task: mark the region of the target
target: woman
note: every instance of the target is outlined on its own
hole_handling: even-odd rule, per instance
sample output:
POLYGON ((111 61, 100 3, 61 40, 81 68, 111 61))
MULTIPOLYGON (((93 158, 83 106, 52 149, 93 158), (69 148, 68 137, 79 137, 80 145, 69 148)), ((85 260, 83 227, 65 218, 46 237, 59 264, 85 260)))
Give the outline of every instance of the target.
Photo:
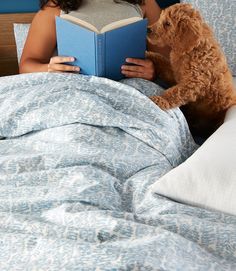
MULTIPOLYGON (((83 3, 83 1, 89 1, 87 0, 40 0, 41 10, 37 13, 32 22, 22 55, 20 65, 20 73, 35 72, 79 72, 80 68, 74 66, 63 64, 67 62, 73 62, 74 60, 73 56, 69 57, 57 56, 53 56, 56 46, 56 40, 55 17, 60 15, 61 11, 68 12, 72 10, 77 10, 83 3)), ((149 80, 155 80, 155 71, 153 63, 149 60, 135 59, 128 58, 126 61, 131 64, 137 64, 135 65, 123 65, 121 68, 123 74, 127 77, 137 77, 149 80)), ((122 2, 127 2, 133 5, 129 5, 129 8, 134 8, 138 5, 141 10, 143 17, 147 18, 149 24, 154 23, 160 16, 161 9, 156 0, 128 0, 122 2)), ((160 50, 159 48, 155 48, 148 46, 150 50, 160 50)), ((167 53, 167 49, 161 52, 163 53, 167 53)), ((120 3, 123 1, 113 0, 120 3)), ((168 2, 163 0, 162 2, 168 2)))

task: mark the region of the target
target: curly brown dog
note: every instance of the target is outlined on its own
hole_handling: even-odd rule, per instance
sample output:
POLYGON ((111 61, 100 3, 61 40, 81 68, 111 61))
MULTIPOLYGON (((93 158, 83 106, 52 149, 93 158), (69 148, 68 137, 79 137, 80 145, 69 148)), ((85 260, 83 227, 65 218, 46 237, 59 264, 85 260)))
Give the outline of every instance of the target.
POLYGON ((197 135, 210 136, 223 122, 225 114, 228 108, 236 103, 236 93, 234 90, 232 76, 227 64, 225 57, 210 28, 204 21, 198 11, 193 8, 190 4, 176 4, 164 10, 163 10, 159 20, 148 28, 148 39, 150 43, 162 46, 169 46, 171 50, 169 63, 163 56, 150 52, 147 53, 147 58, 149 58, 154 62, 157 74, 161 79, 174 85, 168 89, 160 96, 154 96, 150 98, 163 110, 181 106, 189 125, 191 132, 197 135))

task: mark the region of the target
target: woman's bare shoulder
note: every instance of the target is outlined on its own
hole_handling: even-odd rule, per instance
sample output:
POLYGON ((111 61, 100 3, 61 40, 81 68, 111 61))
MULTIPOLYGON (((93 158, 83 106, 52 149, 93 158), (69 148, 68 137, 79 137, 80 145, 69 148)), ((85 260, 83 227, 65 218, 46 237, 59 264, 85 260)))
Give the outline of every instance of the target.
POLYGON ((45 23, 45 20, 54 20, 55 18, 55 16, 59 16, 61 11, 60 8, 54 5, 50 4, 49 4, 44 7, 44 8, 39 10, 36 14, 34 18, 34 22, 35 20, 39 21, 38 20, 43 22, 44 21, 45 23))

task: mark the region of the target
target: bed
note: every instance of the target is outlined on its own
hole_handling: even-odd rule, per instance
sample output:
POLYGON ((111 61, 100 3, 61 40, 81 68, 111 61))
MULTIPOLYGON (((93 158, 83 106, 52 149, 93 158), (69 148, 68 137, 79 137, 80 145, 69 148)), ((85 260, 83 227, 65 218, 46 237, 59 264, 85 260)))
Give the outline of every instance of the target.
MULTIPOLYGON (((0 15, 0 24, 6 32, 1 32, 0 45, 0 191, 0 270, 175 270, 187 271, 196 270, 236 270, 236 218, 234 192, 236 171, 232 165, 231 175, 227 174, 229 166, 222 161, 231 156, 231 166, 234 162, 235 145, 230 144, 236 134, 235 120, 236 116, 234 107, 228 114, 224 127, 201 146, 197 145, 190 134, 185 118, 179 109, 163 112, 149 100, 148 96, 159 93, 164 90, 152 82, 139 79, 127 79, 117 82, 108 79, 72 74, 55 74, 41 73, 18 75, 17 58, 13 32, 8 26, 13 23, 30 23, 33 14, 0 15), (193 184, 200 183, 200 194, 206 196, 214 186, 213 206, 207 202, 201 206, 198 198, 194 201, 168 194, 168 188, 158 187, 165 176, 175 171, 175 176, 170 178, 177 183, 191 177, 193 184), (228 138, 224 143, 224 153, 220 155, 218 149, 219 142, 224 137, 228 138), (217 188, 213 180, 224 179, 229 188, 222 189, 222 181, 217 188), (199 167, 193 177, 191 173, 196 159, 199 167), (224 176, 215 173, 217 165, 221 165, 224 176), (214 206, 220 193, 221 204, 214 206), (198 176, 201 170, 206 170, 205 175, 198 176), (217 162, 210 168, 214 158, 217 162), (230 209, 226 202, 232 203, 230 209), (204 188, 206 182, 210 185, 204 188)), ((195 191, 194 187, 187 187, 184 193, 188 195, 188 189, 195 191)), ((187 184, 181 182, 181 189, 187 184)))

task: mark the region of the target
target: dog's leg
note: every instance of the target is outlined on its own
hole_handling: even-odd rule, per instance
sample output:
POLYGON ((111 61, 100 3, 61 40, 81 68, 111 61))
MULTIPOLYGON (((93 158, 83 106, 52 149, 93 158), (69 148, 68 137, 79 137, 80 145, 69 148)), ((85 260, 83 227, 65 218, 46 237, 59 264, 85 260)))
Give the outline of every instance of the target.
POLYGON ((204 96, 204 87, 199 84, 191 82, 188 82, 184 84, 183 83, 179 84, 168 89, 160 96, 154 96, 150 97, 151 100, 158 105, 161 109, 165 110, 177 107, 179 107, 186 104, 190 102, 195 102, 199 96, 204 96))
POLYGON ((155 67, 156 76, 162 80, 170 85, 175 85, 176 83, 175 81, 173 72, 169 61, 163 56, 161 54, 149 51, 147 51, 146 54, 146 58, 151 60, 153 63, 155 67))

